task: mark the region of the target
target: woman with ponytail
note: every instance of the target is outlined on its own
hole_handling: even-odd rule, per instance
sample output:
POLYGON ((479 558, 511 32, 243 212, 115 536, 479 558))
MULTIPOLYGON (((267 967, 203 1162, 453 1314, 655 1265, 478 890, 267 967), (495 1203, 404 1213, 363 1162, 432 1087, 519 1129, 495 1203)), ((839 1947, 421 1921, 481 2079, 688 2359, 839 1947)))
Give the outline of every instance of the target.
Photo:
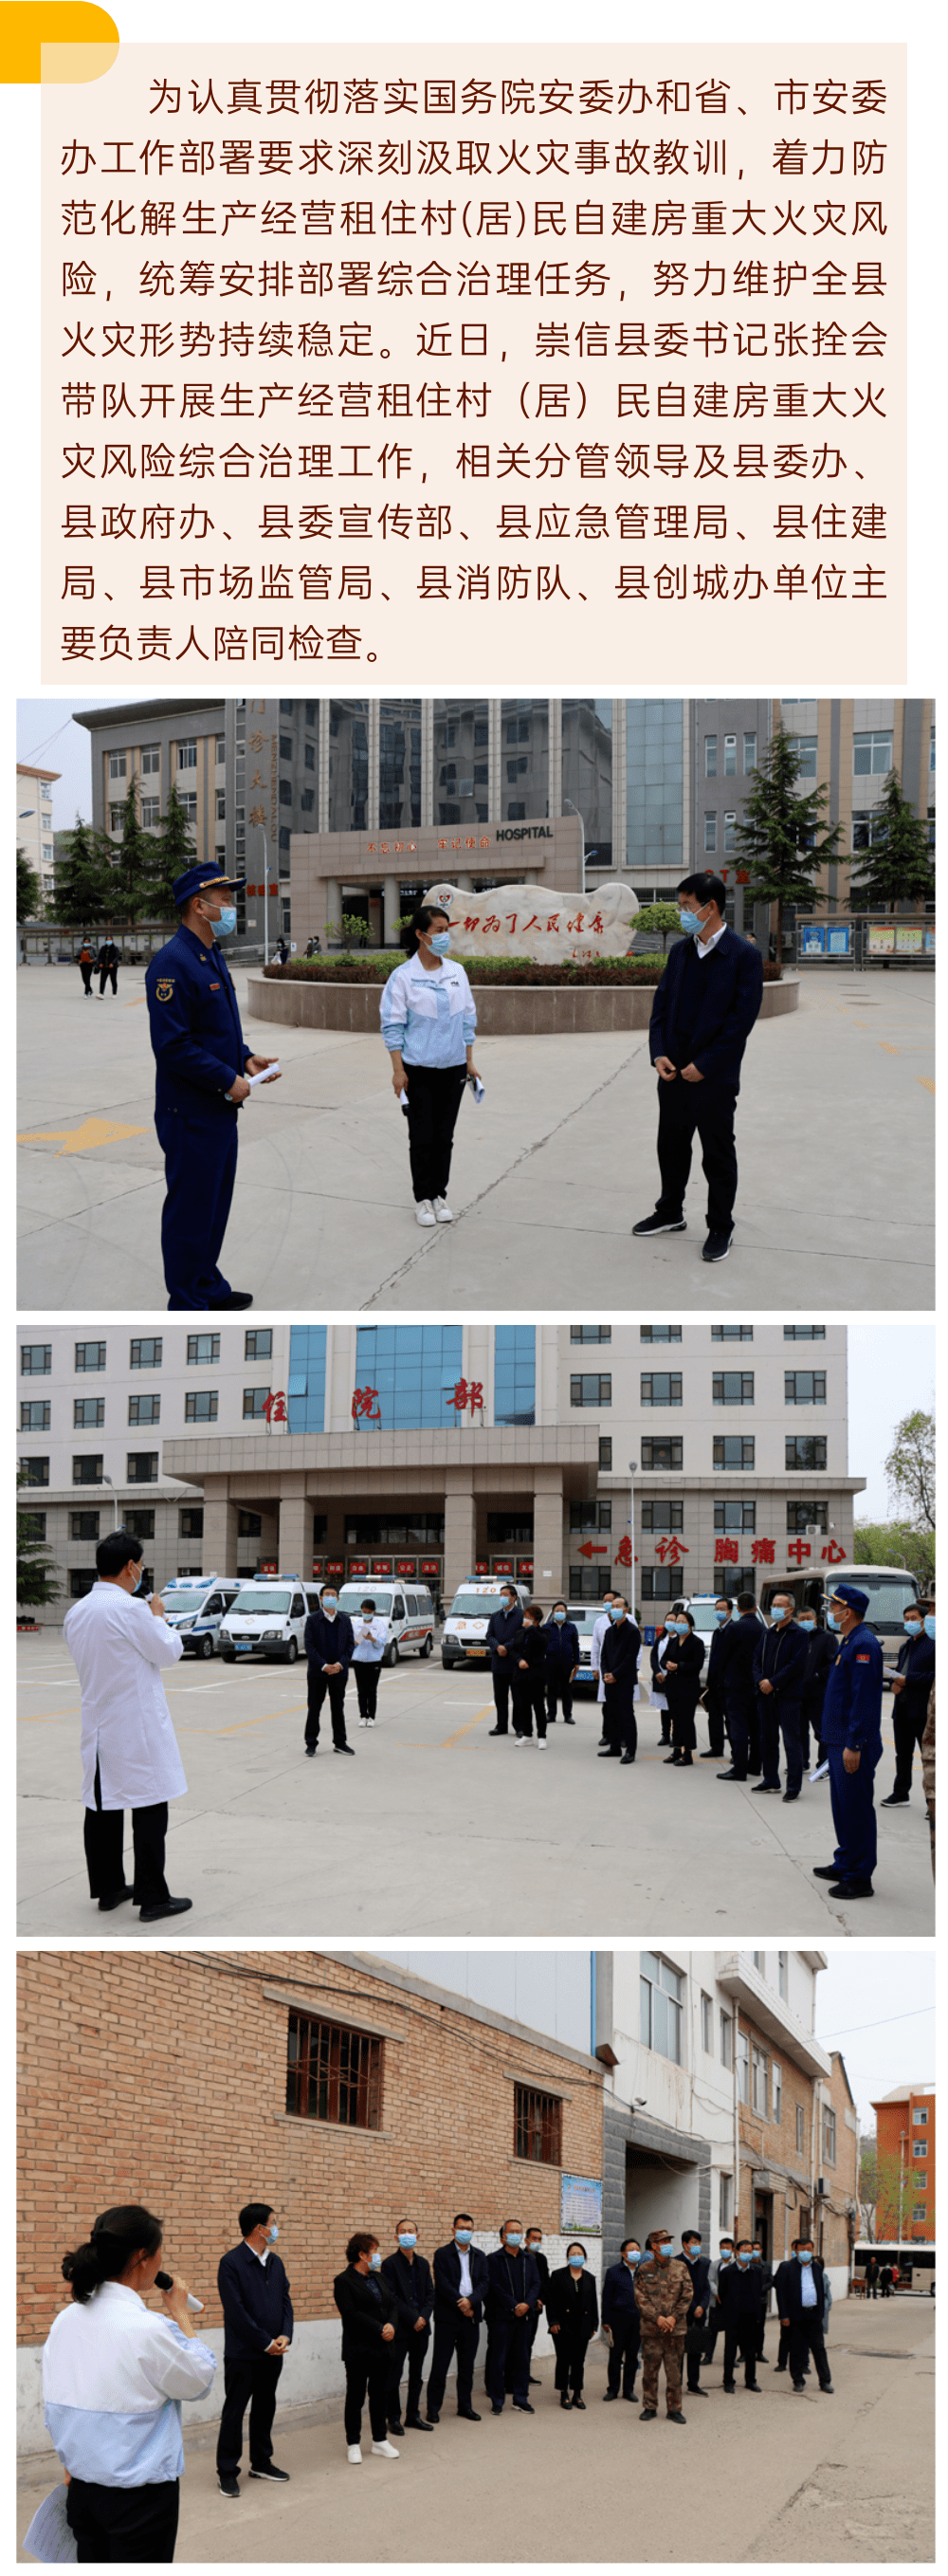
POLYGON ((73 2296, 54 2321, 43 2354, 44 2420, 68 2480, 67 2516, 80 2563, 169 2562, 174 2556, 183 2455, 180 2414, 181 2399, 202 2397, 210 2390, 216 2365, 213 2353, 195 2334, 184 2280, 161 2273, 162 2227, 143 2205, 111 2207, 95 2220, 89 2241, 63 2257, 61 2269, 73 2296), (158 2281, 164 2314, 143 2304, 158 2281))
POLYGON ((477 1008, 464 966, 450 956, 451 928, 448 913, 436 904, 417 905, 406 934, 407 960, 393 971, 383 988, 380 1003, 382 1037, 391 1057, 393 1089, 407 1117, 410 1167, 418 1224, 426 1226, 453 1222, 447 1198, 454 1132, 467 1080, 480 1089, 473 1056, 477 1008))

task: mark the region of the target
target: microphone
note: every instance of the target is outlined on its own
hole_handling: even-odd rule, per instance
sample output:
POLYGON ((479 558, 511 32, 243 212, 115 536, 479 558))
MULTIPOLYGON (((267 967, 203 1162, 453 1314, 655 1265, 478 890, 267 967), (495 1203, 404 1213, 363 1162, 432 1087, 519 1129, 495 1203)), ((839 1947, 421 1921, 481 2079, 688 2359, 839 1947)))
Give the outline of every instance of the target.
MULTIPOLYGON (((173 2277, 163 2270, 155 2274, 155 2285, 165 2293, 173 2287, 173 2277)), ((194 2295, 189 2290, 186 2295, 188 2310, 197 2314, 204 2313, 204 2304, 194 2295)))

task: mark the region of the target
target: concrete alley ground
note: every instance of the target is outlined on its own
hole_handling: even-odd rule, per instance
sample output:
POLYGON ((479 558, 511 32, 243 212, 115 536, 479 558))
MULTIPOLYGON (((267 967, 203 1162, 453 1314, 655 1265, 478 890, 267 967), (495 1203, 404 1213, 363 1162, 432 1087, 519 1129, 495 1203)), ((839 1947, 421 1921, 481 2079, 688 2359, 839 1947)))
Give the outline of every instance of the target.
MULTIPOLYGON (((645 1033, 485 1039, 476 1052, 488 1094, 480 1111, 465 1098, 457 1131, 451 1189, 457 1224, 426 1234, 415 1226, 405 1137, 380 1039, 278 1027, 244 1017, 247 1042, 282 1061, 281 1083, 254 1095, 241 1115, 239 1174, 223 1260, 233 1285, 252 1290, 257 1309, 396 1311, 586 1309, 652 1308, 687 1313, 706 1305, 704 1180, 696 1160, 687 1200, 687 1234, 632 1243, 631 1228, 657 1197, 656 1088, 645 1033)), ((737 1129, 740 1182, 734 1250, 713 1281, 717 1309, 922 1309, 932 1304, 933 977, 833 970, 802 975, 799 1011, 757 1027, 746 1054, 737 1129)), ((154 1087, 142 969, 121 969, 117 1001, 108 990, 87 1014, 77 969, 37 967, 19 973, 20 1305, 24 1310, 156 1310, 166 1304, 158 1242, 164 1175, 153 1124, 154 1087)), ((248 976, 235 975, 243 1007, 248 976)))

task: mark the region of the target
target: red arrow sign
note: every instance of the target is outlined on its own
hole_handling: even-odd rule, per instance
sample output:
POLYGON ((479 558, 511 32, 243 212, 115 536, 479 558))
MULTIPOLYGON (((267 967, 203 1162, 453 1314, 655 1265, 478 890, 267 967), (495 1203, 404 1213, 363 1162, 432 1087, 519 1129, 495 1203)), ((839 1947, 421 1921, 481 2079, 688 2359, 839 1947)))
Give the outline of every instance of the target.
POLYGON ((595 1544, 588 1541, 580 1545, 579 1553, 585 1557, 590 1558, 593 1553, 609 1553, 606 1544, 595 1544))

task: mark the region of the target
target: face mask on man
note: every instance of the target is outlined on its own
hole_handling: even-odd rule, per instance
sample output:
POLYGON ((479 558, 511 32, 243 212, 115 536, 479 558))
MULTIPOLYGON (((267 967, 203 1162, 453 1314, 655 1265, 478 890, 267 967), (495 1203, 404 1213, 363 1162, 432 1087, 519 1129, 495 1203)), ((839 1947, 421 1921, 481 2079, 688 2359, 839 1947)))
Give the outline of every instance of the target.
POLYGON ((232 905, 221 906, 220 915, 209 924, 211 935, 215 940, 231 935, 237 926, 237 914, 236 907, 232 905))
POLYGON ((516 2251, 520 2247, 521 2241, 521 2234, 519 2230, 515 2232, 508 2232, 505 2238, 505 2243, 510 2250, 516 2251))
POLYGON ((660 2244, 653 2248, 654 2253, 663 2261, 672 2258, 675 2250, 673 2241, 669 2240, 660 2244))
POLYGON ((840 1621, 836 1615, 832 1610, 828 1610, 827 1615, 828 1627, 834 1632, 839 1633, 840 1627, 840 1621))
POLYGON ((399 2232, 398 2243, 401 2250, 406 2251, 412 2250, 417 2243, 417 2234, 408 2232, 399 2232))
POLYGON ((622 1606, 617 1604, 610 1604, 608 1613, 610 1620, 614 1622, 620 1622, 624 1614, 622 1606))
POLYGON ((813 2260, 812 2249, 806 2249, 798 2248, 798 2260, 803 2264, 811 2264, 813 2260))
POLYGON ((693 2262, 699 2258, 701 2253, 701 2240, 694 2240, 683 2246, 682 2250, 686 2260, 693 2262))
POLYGON ((679 918, 682 931, 688 934, 695 934, 704 926, 698 914, 689 906, 679 904, 679 918))
POLYGON ((812 1633, 815 1629, 816 1622, 813 1616, 804 1616, 799 1619, 798 1624, 802 1630, 808 1633, 812 1633))
POLYGON ((465 2248, 470 2245, 473 2231, 468 2228, 456 2228, 454 2232, 455 2242, 461 2247, 465 2248))
POLYGON ((554 1610, 554 1621, 558 1624, 564 1624, 566 1617, 566 1613, 564 1609, 554 1610))
POLYGON ((926 1614, 924 1621, 924 1625, 926 1636, 934 1642, 935 1636, 935 1613, 926 1614))
POLYGON ((626 2264, 633 2268, 640 2263, 642 2259, 641 2252, 635 2249, 626 2250, 622 2258, 626 2264))
POLYGON ((921 1633, 921 1621, 915 1617, 904 1619, 903 1624, 907 1635, 912 1639, 921 1633))
POLYGON ((277 2224, 273 2222, 268 2231, 268 2238, 271 2243, 276 2242, 279 2236, 279 2228, 277 2224))
POLYGON ((751 2257, 747 2251, 742 2251, 737 2254, 737 2262, 740 2267, 745 2268, 749 2265, 751 2257))
POLYGON ((715 1609, 715 1620, 718 1626, 722 1626, 727 1623, 730 1615, 728 1611, 722 1608, 715 1609))
POLYGON ((775 1601, 771 1606, 771 1615, 774 1623, 780 1623, 790 1618, 791 1612, 788 1605, 775 1601))
POLYGON ((332 1618, 335 1614, 338 1604, 335 1596, 328 1596, 323 1595, 322 1608, 328 1617, 332 1618))

